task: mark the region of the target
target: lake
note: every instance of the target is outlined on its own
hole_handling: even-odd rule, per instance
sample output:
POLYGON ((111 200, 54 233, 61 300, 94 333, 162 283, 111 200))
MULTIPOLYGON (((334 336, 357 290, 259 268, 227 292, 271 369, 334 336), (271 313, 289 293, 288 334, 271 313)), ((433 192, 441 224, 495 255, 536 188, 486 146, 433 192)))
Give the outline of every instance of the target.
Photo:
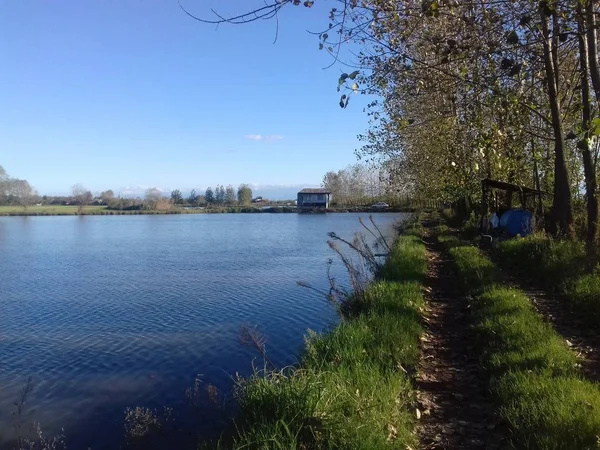
MULTIPOLYGON (((279 368, 294 363, 308 328, 321 332, 336 321, 336 313, 318 292, 296 285, 299 280, 327 289, 326 262, 334 254, 325 243, 331 230, 348 239, 361 229, 358 218, 368 219, 368 214, 240 214, 50 217, 0 217, 0 448, 10 448, 14 434, 14 404, 30 376, 34 387, 28 398, 24 420, 38 422, 47 436, 63 430, 70 448, 115 449, 122 442, 124 410, 127 406, 172 407, 177 425, 189 430, 198 421, 204 434, 216 433, 220 426, 219 412, 207 401, 201 401, 193 415, 185 392, 198 379, 203 387, 213 383, 226 397, 232 389, 232 376, 249 374, 253 364, 262 368, 262 357, 238 341, 241 324, 257 325, 267 338, 267 353, 279 368)), ((373 217, 386 234, 393 235, 392 224, 407 216, 395 213, 376 213, 373 217)), ((346 279, 340 263, 334 262, 332 274, 340 280, 346 279)))

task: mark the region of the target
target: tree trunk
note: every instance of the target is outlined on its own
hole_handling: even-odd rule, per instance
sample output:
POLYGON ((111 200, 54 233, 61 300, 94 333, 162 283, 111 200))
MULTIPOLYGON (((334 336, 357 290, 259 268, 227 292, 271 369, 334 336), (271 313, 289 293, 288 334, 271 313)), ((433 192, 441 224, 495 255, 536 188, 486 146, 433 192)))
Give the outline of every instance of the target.
MULTIPOLYGON (((570 236, 573 232, 573 219, 569 178, 564 154, 565 146, 557 81, 558 71, 558 63, 553 55, 557 47, 557 36, 550 37, 548 18, 544 11, 540 8, 540 17, 542 26, 544 62, 547 81, 547 90, 551 114, 555 145, 554 152, 554 170, 555 176, 552 211, 553 221, 553 231, 564 236, 570 236)), ((557 35, 558 29, 553 29, 553 34, 557 35)))
POLYGON ((582 129, 584 133, 583 139, 577 144, 582 152, 586 191, 587 221, 587 240, 589 248, 593 249, 596 239, 598 215, 598 203, 596 195, 596 189, 597 185, 595 165, 592 156, 590 146, 591 110, 589 82, 590 82, 588 61, 597 57, 589 55, 589 48, 587 44, 586 33, 581 7, 578 5, 578 33, 580 68, 580 76, 582 103, 582 129))
POLYGON ((600 71, 598 59, 597 34, 596 27, 596 18, 593 9, 593 2, 590 0, 585 1, 585 8, 584 12, 585 16, 585 34, 588 51, 587 51, 589 67, 592 83, 596 99, 600 103, 600 71))

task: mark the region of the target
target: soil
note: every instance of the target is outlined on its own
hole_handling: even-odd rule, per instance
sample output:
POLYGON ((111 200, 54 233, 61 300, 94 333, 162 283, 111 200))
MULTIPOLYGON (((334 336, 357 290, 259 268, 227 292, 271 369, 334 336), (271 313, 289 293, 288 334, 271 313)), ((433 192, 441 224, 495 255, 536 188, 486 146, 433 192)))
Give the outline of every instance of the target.
POLYGON ((498 449, 511 448, 506 437, 508 433, 507 428, 497 416, 489 389, 488 377, 483 371, 476 354, 467 299, 454 288, 448 253, 437 244, 435 237, 426 224, 424 240, 427 246, 429 262, 429 271, 426 283, 426 308, 424 312, 425 332, 422 338, 422 358, 417 371, 418 408, 416 412, 419 422, 417 429, 422 449, 498 449))

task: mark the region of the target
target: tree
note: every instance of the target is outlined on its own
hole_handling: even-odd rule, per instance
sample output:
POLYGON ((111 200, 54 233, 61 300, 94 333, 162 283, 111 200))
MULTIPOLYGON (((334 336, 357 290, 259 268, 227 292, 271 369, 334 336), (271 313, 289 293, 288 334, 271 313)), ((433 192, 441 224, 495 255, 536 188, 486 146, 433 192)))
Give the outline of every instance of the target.
POLYGON ((229 205, 232 205, 236 203, 236 193, 234 188, 232 185, 228 185, 226 189, 225 190, 225 203, 229 205))
POLYGON ((163 198, 162 191, 157 188, 150 188, 146 190, 144 199, 146 204, 149 209, 157 209, 157 207, 163 198))
POLYGON ((81 184, 76 184, 72 186, 72 197, 76 202, 78 207, 77 212, 78 214, 82 214, 84 210, 85 206, 86 206, 92 201, 93 197, 92 193, 88 190, 84 188, 81 184))
POLYGON ((225 189, 223 185, 217 185, 215 192, 215 202, 220 205, 224 204, 226 196, 225 189))
POLYGON ((183 198, 182 194, 180 190, 176 189, 171 192, 171 200, 173 204, 178 205, 183 203, 183 198))
POLYGON ((196 206, 198 202, 198 196, 195 189, 192 189, 188 197, 188 203, 192 206, 196 206))
POLYGON ((111 189, 101 192, 100 197, 103 202, 107 204, 111 202, 114 198, 114 193, 111 189))
MULTIPOLYGON (((353 60, 343 62, 357 69, 339 76, 340 106, 345 109, 352 94, 365 93, 379 97, 369 106, 370 128, 363 136, 364 145, 358 156, 386 168, 394 190, 410 191, 414 196, 467 204, 481 197, 480 182, 486 177, 518 184, 533 185, 552 194, 552 228, 565 237, 573 234, 574 205, 587 205, 588 240, 596 239, 598 214, 596 162, 600 127, 600 65, 598 58, 598 6, 590 0, 575 2, 566 0, 470 2, 417 0, 361 1, 334 1, 328 17, 329 25, 318 35, 319 47, 334 56, 333 63, 341 61, 344 45, 350 45, 347 55, 353 60)), ((214 19, 204 19, 185 13, 205 23, 242 24, 263 19, 276 19, 281 8, 303 5, 312 8, 314 1, 274 0, 256 8, 227 16, 216 12, 214 19)), ((506 206, 512 206, 511 194, 505 197, 506 206)), ((358 176, 354 173, 345 173, 352 180, 358 176)))
POLYGON ((215 194, 212 188, 213 187, 208 187, 205 192, 205 200, 207 204, 211 204, 215 202, 215 194))
POLYGON ((18 204, 26 210, 28 206, 32 203, 35 192, 33 188, 29 184, 26 180, 16 179, 12 179, 10 183, 10 187, 11 195, 15 197, 18 204))
POLYGON ((249 185, 247 184, 241 184, 238 186, 237 195, 237 199, 239 204, 242 205, 250 205, 252 201, 252 191, 249 185))

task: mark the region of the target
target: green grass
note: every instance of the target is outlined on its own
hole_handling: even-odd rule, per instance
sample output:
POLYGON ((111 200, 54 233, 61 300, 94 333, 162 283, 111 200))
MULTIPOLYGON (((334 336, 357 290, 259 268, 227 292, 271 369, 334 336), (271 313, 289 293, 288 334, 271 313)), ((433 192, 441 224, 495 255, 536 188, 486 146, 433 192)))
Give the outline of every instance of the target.
POLYGON ((533 449, 574 449, 597 448, 600 425, 600 390, 597 384, 584 380, 578 373, 576 357, 559 335, 534 311, 528 298, 518 290, 494 286, 474 302, 476 329, 480 336, 483 363, 490 372, 492 389, 500 404, 499 413, 511 426, 517 447, 533 449))
POLYGON ((480 336, 479 342, 484 342, 484 353, 486 368, 496 376, 511 371, 533 371, 549 375, 571 375, 575 373, 576 357, 563 340, 554 330, 551 325, 543 321, 540 315, 534 310, 528 297, 518 290, 494 286, 480 296, 472 303, 475 310, 476 329, 480 336))
POLYGON ((598 317, 600 316, 600 276, 595 274, 587 274, 576 279, 566 290, 566 295, 575 305, 578 309, 586 314, 590 320, 590 323, 596 325, 598 317))
POLYGON ((449 249, 457 277, 456 281, 466 292, 471 293, 479 292, 487 286, 491 284, 493 280, 494 266, 492 262, 477 248, 470 246, 457 246, 449 249))
POLYGON ((467 244, 465 244, 455 235, 437 235, 437 240, 439 244, 448 249, 450 248, 463 246, 467 244))
POLYGON ((557 240, 540 233, 525 237, 507 240, 499 243, 495 249, 495 253, 502 264, 512 269, 518 268, 547 287, 554 289, 564 289, 569 282, 579 276, 585 270, 585 246, 583 242, 571 240, 557 240))
MULTIPOLYGON (((78 206, 50 205, 46 205, 44 206, 31 206, 26 209, 19 206, 0 206, 0 216, 5 215, 76 215, 78 210, 78 206)), ((87 206, 83 209, 85 214, 90 214, 107 213, 106 206, 87 206)))
POLYGON ((306 348, 297 366, 280 371, 262 371, 247 379, 238 380, 236 395, 240 407, 232 443, 222 443, 221 448, 252 449, 404 449, 418 445, 414 431, 415 419, 415 394, 411 375, 419 359, 419 338, 422 332, 420 311, 423 307, 422 287, 420 283, 426 273, 425 246, 415 235, 399 236, 382 272, 361 296, 352 299, 351 315, 345 317, 338 326, 323 334, 310 332, 306 340, 306 348))
MULTIPOLYGON (((474 326, 482 363, 490 375, 490 387, 497 401, 499 414, 511 427, 513 444, 517 448, 548 450, 598 449, 600 429, 600 387, 582 378, 577 366, 577 359, 564 340, 534 309, 528 297, 519 290, 482 283, 483 278, 473 274, 481 266, 488 267, 483 271, 493 276, 493 266, 482 262, 486 258, 478 249, 463 247, 450 250, 456 263, 456 269, 464 292, 482 292, 471 301, 474 326)), ((582 290, 588 293, 588 289, 582 281, 582 290)))
MULTIPOLYGON (((427 262, 424 249, 424 245, 420 237, 414 234, 400 236, 395 243, 393 247, 390 255, 379 275, 380 278, 397 281, 423 281, 427 270, 427 262)), ((416 233, 412 228, 410 233, 416 233)))
POLYGON ((596 326, 600 313, 600 275, 586 273, 585 261, 586 257, 585 244, 580 241, 566 240, 562 241, 553 239, 543 234, 536 234, 523 238, 518 238, 499 243, 495 250, 499 262, 508 268, 518 268, 527 276, 533 279, 548 289, 562 293, 567 300, 573 303, 574 307, 587 318, 590 326, 596 326))
POLYGON ((433 232, 437 235, 444 235, 448 233, 449 232, 449 228, 448 226, 444 224, 439 224, 441 225, 438 225, 433 228, 433 232))

